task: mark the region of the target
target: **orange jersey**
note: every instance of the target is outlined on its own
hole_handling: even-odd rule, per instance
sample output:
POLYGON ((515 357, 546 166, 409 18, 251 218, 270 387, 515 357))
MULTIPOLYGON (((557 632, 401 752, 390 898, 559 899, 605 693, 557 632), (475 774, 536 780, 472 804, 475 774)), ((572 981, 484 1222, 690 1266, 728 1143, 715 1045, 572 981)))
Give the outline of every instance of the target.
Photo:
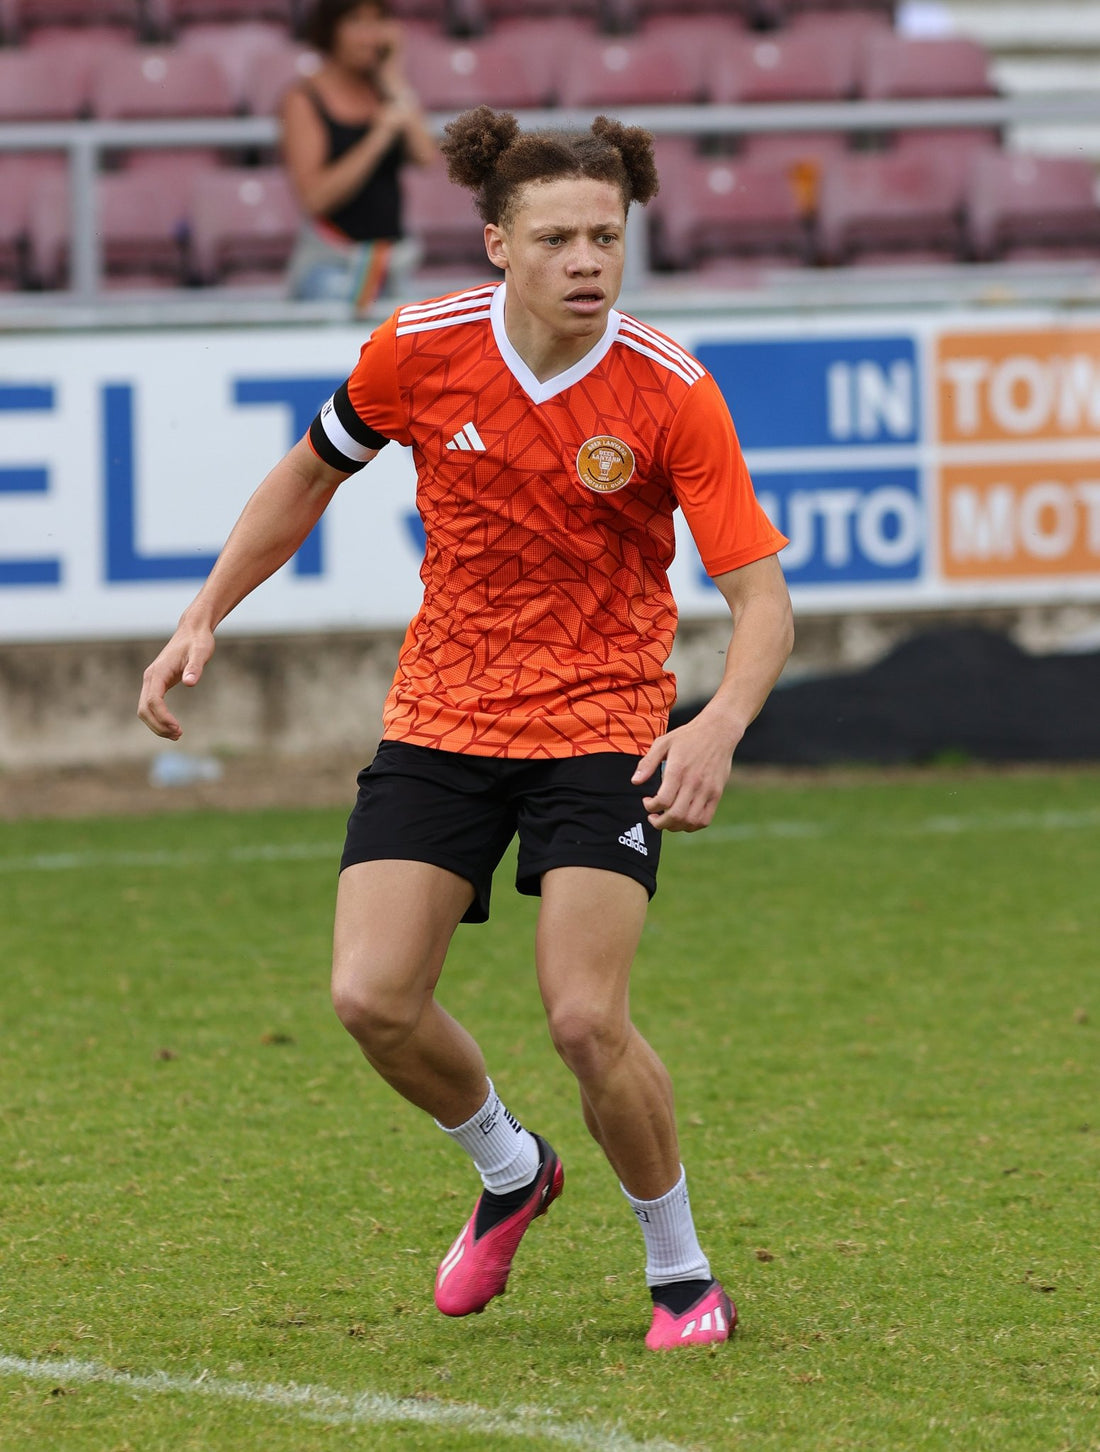
POLYGON ((604 337, 572 369, 540 384, 509 343, 504 328, 504 285, 490 285, 400 309, 371 335, 349 380, 319 414, 309 437, 319 456, 349 471, 388 438, 412 447, 417 475, 417 504, 426 532, 423 603, 407 632, 384 713, 385 738, 457 752, 525 758, 566 757, 604 751, 641 754, 665 728, 676 682, 666 668, 677 616, 666 573, 674 553, 674 509, 681 506, 708 572, 716 576, 777 552, 786 542, 757 504, 727 407, 714 380, 690 354, 655 329, 612 310, 604 337))

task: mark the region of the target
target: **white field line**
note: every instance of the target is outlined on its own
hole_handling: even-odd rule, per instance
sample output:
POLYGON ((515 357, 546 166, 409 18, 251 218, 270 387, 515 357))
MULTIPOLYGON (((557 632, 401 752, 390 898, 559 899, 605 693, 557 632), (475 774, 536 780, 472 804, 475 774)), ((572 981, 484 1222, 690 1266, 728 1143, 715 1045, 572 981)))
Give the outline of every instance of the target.
MULTIPOLYGON (((812 820, 775 820, 759 823, 727 823, 693 834, 683 834, 682 840, 698 845, 768 839, 808 839, 862 833, 873 836, 897 838, 1014 831, 1039 833, 1084 830, 1100 826, 1100 807, 1077 810, 1020 811, 971 815, 939 815, 905 823, 883 820, 871 823, 812 820)), ((150 868, 231 863, 330 860, 336 870, 341 842, 335 837, 331 841, 252 845, 210 851, 177 849, 138 851, 51 853, 0 857, 0 873, 122 868, 150 868)))
POLYGON ((349 1395, 323 1386, 288 1384, 284 1385, 232 1381, 202 1373, 194 1378, 160 1371, 144 1374, 125 1372, 93 1361, 25 1359, 0 1353, 0 1375, 51 1382, 58 1386, 100 1384, 136 1393, 171 1394, 268 1407, 296 1414, 302 1421, 360 1427, 388 1424, 413 1424, 442 1429, 451 1428, 486 1436, 494 1434, 529 1440, 538 1445, 556 1444, 596 1452, 688 1452, 685 1448, 666 1441, 639 1441, 615 1426, 560 1421, 551 1410, 521 1407, 497 1412, 474 1405, 413 1398, 396 1398, 372 1391, 349 1395))

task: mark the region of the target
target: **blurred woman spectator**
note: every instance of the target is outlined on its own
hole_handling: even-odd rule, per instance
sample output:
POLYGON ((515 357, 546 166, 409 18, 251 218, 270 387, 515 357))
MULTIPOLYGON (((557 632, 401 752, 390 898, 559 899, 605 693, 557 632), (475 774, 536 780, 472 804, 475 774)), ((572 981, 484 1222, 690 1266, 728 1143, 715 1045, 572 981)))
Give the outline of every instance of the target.
POLYGON ((387 0, 318 0, 307 21, 306 38, 323 57, 319 70, 289 90, 282 107, 282 149, 289 177, 307 219, 291 262, 288 283, 293 297, 346 299, 356 313, 365 312, 391 276, 410 266, 415 249, 402 235, 400 170, 406 163, 429 164, 436 150, 424 115, 403 74, 401 25, 392 17, 387 0))

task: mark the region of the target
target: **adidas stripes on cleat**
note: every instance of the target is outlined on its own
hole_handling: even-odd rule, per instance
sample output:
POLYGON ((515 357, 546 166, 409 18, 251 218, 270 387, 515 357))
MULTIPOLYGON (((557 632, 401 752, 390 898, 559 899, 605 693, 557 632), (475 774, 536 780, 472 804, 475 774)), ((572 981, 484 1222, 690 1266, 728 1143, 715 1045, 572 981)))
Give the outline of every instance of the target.
POLYGON ((547 1211, 550 1205, 562 1192, 564 1173, 561 1163, 553 1149, 536 1134, 540 1157, 539 1170, 526 1196, 518 1206, 478 1232, 478 1219, 485 1225, 491 1205, 486 1192, 480 1197, 468 1222, 440 1263, 435 1281, 435 1304, 442 1314, 458 1317, 482 1311, 489 1302, 505 1290, 512 1262, 524 1233, 533 1220, 547 1211))
POLYGON ((648 1349, 659 1350, 682 1346, 712 1344, 726 1341, 736 1324, 738 1312, 716 1279, 694 1302, 678 1315, 661 1303, 659 1287, 654 1290, 655 1298, 652 1325, 644 1341, 648 1349))

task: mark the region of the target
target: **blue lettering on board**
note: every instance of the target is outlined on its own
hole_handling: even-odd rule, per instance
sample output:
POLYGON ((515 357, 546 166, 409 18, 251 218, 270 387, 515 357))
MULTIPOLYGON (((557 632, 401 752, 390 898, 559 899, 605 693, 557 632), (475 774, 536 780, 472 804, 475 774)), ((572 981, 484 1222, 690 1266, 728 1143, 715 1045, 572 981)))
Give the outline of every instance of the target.
MULTIPOLYGON (((18 559, 0 558, 0 587, 55 586, 61 582, 61 561, 52 557, 18 559)), ((52 412, 55 406, 54 388, 48 385, 0 384, 0 413, 37 412, 52 412)), ((44 466, 36 465, 0 466, 0 494, 21 495, 46 495, 49 491, 49 472, 44 466)))

